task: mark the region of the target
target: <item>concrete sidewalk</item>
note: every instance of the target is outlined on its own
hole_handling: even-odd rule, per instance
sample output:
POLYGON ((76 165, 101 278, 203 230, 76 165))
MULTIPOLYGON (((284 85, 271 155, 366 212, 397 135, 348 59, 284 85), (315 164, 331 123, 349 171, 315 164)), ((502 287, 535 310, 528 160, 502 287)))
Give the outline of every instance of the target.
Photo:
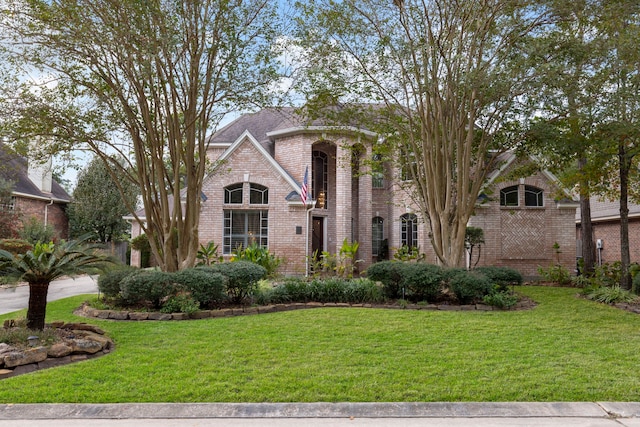
POLYGON ((179 404, 170 403, 146 404, 0 404, 0 427, 11 426, 17 427, 43 425, 55 427, 77 427, 82 426, 97 427, 195 426, 199 427, 222 426, 240 427, 245 426, 338 426, 440 426, 445 427, 468 426, 541 426, 640 427, 640 402, 588 402, 526 403, 515 402, 511 403, 267 403, 247 404, 243 403, 179 404))

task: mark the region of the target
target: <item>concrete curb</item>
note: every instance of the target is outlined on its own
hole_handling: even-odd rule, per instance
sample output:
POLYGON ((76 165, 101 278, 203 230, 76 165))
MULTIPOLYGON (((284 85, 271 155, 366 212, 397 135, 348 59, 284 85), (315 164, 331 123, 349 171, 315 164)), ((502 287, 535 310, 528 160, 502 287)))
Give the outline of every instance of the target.
POLYGON ((534 402, 530 403, 518 402, 507 402, 449 403, 445 402, 423 403, 330 403, 318 402, 313 403, 142 403, 106 404, 8 404, 0 405, 0 420, 88 419, 191 419, 232 418, 250 419, 255 418, 457 418, 597 418, 603 419, 640 417, 640 402, 534 402))

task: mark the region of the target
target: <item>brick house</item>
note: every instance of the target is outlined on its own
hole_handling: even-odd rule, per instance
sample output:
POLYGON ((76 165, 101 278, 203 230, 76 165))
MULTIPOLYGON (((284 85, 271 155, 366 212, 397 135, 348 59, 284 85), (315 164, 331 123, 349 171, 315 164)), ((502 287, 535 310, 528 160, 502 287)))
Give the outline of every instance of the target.
POLYGON ((68 237, 68 219, 66 215, 66 207, 72 197, 52 178, 51 163, 40 164, 34 161, 30 161, 11 152, 7 147, 0 143, 0 177, 14 184, 10 201, 3 203, 0 208, 18 211, 22 222, 34 217, 43 224, 53 226, 57 238, 63 239, 68 237))
MULTIPOLYGON (((608 201, 595 197, 591 198, 591 213, 594 237, 596 241, 596 261, 602 264, 615 262, 621 260, 620 241, 620 222, 619 203, 608 201)), ((640 204, 629 203, 629 233, 630 255, 631 262, 640 263, 640 204)), ((581 253, 580 247, 581 243, 581 218, 579 209, 576 214, 576 234, 578 253, 581 253)))
MULTIPOLYGON (((200 243, 215 241, 224 257, 228 259, 236 246, 258 243, 286 260, 280 271, 285 274, 298 275, 306 273, 306 256, 325 251, 337 254, 344 240, 359 242, 358 258, 363 260, 361 269, 382 258, 390 258, 401 246, 417 246, 426 256, 426 261, 435 263, 436 259, 428 240, 428 227, 417 215, 418 210, 400 184, 400 171, 388 170, 372 173, 364 160, 372 155, 372 147, 379 138, 373 132, 355 127, 330 127, 318 122, 304 123, 295 115, 294 108, 264 110, 243 116, 221 129, 210 138, 208 156, 215 166, 215 171, 204 180, 199 236, 200 243), (308 166, 310 198, 307 210, 301 199, 301 187, 308 166)), ((498 182, 496 173, 489 185, 496 187, 496 195, 508 190, 508 206, 500 206, 500 200, 485 197, 486 203, 480 204, 470 224, 484 229, 486 242, 478 265, 511 265, 527 275, 535 274, 537 267, 555 262, 554 242, 559 241, 563 250, 559 261, 572 270, 575 265, 575 202, 557 203, 552 199, 557 187, 551 174, 542 173, 517 182, 498 182)), ((501 170, 513 165, 515 157, 509 157, 501 170)), ((131 265, 137 265, 139 255, 133 251, 131 265)), ((139 235, 140 227, 133 223, 132 236, 139 235)))

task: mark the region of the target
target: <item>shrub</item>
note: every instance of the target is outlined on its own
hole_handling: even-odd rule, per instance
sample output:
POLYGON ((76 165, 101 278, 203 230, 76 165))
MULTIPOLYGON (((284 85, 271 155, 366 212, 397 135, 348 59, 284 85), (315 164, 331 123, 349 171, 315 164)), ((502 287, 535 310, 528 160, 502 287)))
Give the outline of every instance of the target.
POLYGON ((287 301, 304 302, 309 302, 309 284, 306 280, 299 278, 286 278, 282 284, 276 288, 281 288, 280 294, 283 298, 286 293, 287 301))
POLYGON ((240 248, 233 252, 233 257, 232 261, 236 262, 239 261, 246 261, 254 263, 265 268, 267 276, 271 277, 275 275, 279 266, 282 262, 282 259, 270 253, 266 247, 262 247, 255 243, 254 243, 243 249, 240 248))
POLYGON ((124 303, 130 305, 142 304, 149 303, 155 309, 161 309, 162 301, 177 293, 179 289, 174 282, 172 274, 159 271, 140 271, 126 277, 120 282, 121 296, 124 303))
POLYGON ((565 286, 571 284, 571 277, 570 273, 567 269, 560 265, 553 265, 547 268, 538 267, 538 273, 544 281, 555 283, 561 286, 565 286))
POLYGON ((308 284, 309 292, 308 296, 311 301, 326 303, 330 302, 333 303, 344 302, 344 291, 346 280, 341 278, 333 277, 334 278, 322 279, 316 279, 308 284))
POLYGON ((517 304, 518 300, 518 296, 511 292, 507 290, 508 291, 497 291, 491 294, 483 296, 483 300, 484 304, 494 306, 503 309, 509 309, 513 307, 517 304))
POLYGON ((491 281, 485 276, 478 273, 465 271, 454 275, 449 281, 449 288, 455 295, 461 304, 467 304, 482 300, 486 295, 490 295, 492 292, 494 287, 491 281))
POLYGON ((598 302, 610 304, 613 303, 632 303, 637 301, 638 297, 629 291, 622 289, 618 284, 613 286, 604 286, 595 288, 588 291, 585 295, 588 299, 598 302))
POLYGON ((637 295, 640 294, 640 274, 636 274, 633 279, 632 284, 632 289, 633 293, 637 295))
POLYGON ((433 301, 438 299, 442 296, 443 286, 443 282, 445 275, 442 268, 438 266, 424 263, 404 263, 402 269, 403 278, 401 284, 406 289, 408 298, 415 302, 426 301, 433 301))
POLYGON ((225 291, 228 298, 232 303, 237 304, 243 303, 257 288, 257 282, 266 276, 266 271, 262 266, 246 261, 238 261, 236 262, 230 262, 218 263, 208 267, 198 267, 203 269, 222 274, 228 278, 225 291))
POLYGON ((13 254, 24 254, 29 251, 33 249, 33 245, 29 241, 21 239, 0 239, 0 249, 5 250, 13 254))
POLYGON ((378 303, 384 301, 384 296, 381 288, 373 280, 361 278, 363 279, 356 279, 345 282, 345 287, 343 291, 344 298, 344 302, 355 304, 370 303, 378 303))
POLYGON ((163 313, 184 313, 191 314, 198 311, 200 304, 190 294, 181 293, 176 295, 170 296, 166 302, 163 305, 160 311, 163 313))
POLYGON ((126 267, 111 270, 100 275, 97 283, 99 291, 107 297, 114 298, 118 296, 121 291, 120 284, 123 279, 139 270, 133 267, 126 267))
POLYGON ((522 284, 523 280, 521 273, 514 269, 506 267, 488 266, 473 269, 476 271, 484 275, 498 286, 498 291, 504 291, 508 290, 509 286, 520 285, 522 284))
POLYGON ((392 299, 398 299, 401 295, 401 284, 403 276, 402 268, 404 264, 397 261, 383 261, 381 262, 375 263, 368 267, 366 274, 369 279, 381 282, 383 286, 382 290, 385 297, 392 299))
POLYGON ((225 299, 225 290, 228 282, 228 278, 220 273, 201 268, 192 268, 179 271, 173 274, 173 280, 185 290, 189 292, 192 298, 199 303, 202 308, 213 308, 222 303, 225 299))
POLYGON ((55 236, 55 230, 51 224, 44 225, 37 217, 33 216, 23 223, 23 228, 19 231, 20 238, 34 244, 38 242, 46 243, 52 241, 55 236))

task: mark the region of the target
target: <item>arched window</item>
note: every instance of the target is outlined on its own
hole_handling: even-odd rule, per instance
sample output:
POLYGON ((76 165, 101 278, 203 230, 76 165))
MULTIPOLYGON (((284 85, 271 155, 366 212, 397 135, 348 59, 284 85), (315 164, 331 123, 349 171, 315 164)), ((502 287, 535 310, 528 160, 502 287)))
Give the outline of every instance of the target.
POLYGON ((400 217, 401 221, 401 246, 418 247, 417 222, 417 216, 414 214, 405 214, 400 217))
POLYGON ((525 206, 532 207, 540 207, 544 206, 543 201, 543 190, 539 188, 531 186, 525 185, 525 206))
POLYGON ((225 187, 224 192, 224 204, 242 204, 243 200, 243 183, 233 184, 225 187))
POLYGON ((251 183, 250 186, 250 204, 268 204, 268 188, 259 184, 251 183))
POLYGON ((500 190, 500 206, 512 206, 514 207, 519 205, 518 190, 518 185, 504 188, 500 190))
POLYGON ((384 240, 383 229, 384 220, 380 217, 374 217, 372 220, 372 256, 376 257, 380 255, 382 251, 383 241, 384 240))
POLYGON ((324 209, 328 208, 329 195, 328 194, 328 157, 326 153, 315 150, 312 153, 313 162, 312 167, 312 198, 318 200, 321 196, 322 192, 324 196, 324 209))

